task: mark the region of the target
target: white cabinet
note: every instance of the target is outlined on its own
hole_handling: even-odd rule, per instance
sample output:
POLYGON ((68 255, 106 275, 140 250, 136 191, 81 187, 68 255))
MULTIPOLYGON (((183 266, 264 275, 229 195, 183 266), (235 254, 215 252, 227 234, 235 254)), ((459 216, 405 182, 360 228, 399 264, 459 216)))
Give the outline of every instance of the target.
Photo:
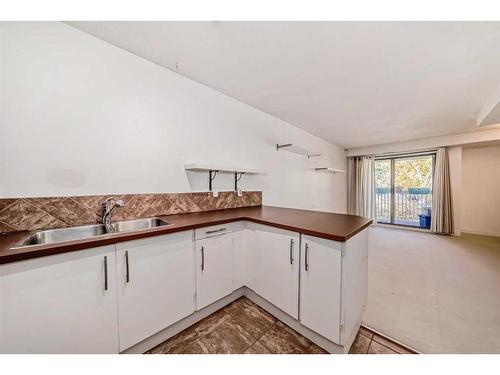
POLYGON ((248 286, 261 296, 277 307, 296 319, 298 318, 299 266, 299 233, 292 232, 254 223, 254 229, 247 241, 248 249, 247 260, 248 286))
POLYGON ((342 345, 349 345, 359 326, 366 301, 368 231, 364 230, 343 243, 310 236, 259 224, 242 221, 153 237, 91 249, 0 265, 0 353, 119 353, 241 288, 246 286, 304 326, 333 342, 342 345))
POLYGON ((361 321, 362 315, 366 305, 367 291, 368 259, 368 240, 369 230, 364 230, 346 241, 343 245, 345 249, 342 261, 342 320, 344 328, 341 337, 341 344, 345 344, 347 339, 355 335, 361 321))
POLYGON ((124 350, 189 315, 195 311, 195 286, 193 236, 192 230, 127 242, 117 244, 117 264, 118 300, 120 351, 124 350))
POLYGON ((342 243, 310 236, 303 235, 301 241, 301 262, 302 266, 300 280, 300 322, 305 326, 336 343, 340 343, 341 296, 342 243))
POLYGON ((222 298, 231 293, 235 290, 245 285, 246 272, 245 261, 246 257, 245 222, 236 222, 195 229, 196 270, 197 308, 199 310, 222 298))
POLYGON ((117 311, 115 246, 107 246, 91 249, 0 265, 0 353, 118 353, 118 326, 117 311))
POLYGON ((196 278, 197 290, 197 310, 201 309, 233 292, 233 237, 229 234, 222 234, 217 236, 201 239, 196 241, 196 254, 197 274, 196 278))

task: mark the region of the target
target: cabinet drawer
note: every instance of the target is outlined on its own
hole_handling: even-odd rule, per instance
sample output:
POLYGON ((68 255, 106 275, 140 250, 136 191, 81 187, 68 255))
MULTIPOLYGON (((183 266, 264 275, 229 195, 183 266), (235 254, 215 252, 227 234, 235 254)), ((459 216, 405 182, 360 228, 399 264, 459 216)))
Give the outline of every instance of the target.
POLYGON ((235 222, 223 224, 204 227, 195 229, 195 240, 222 235, 223 234, 229 233, 244 229, 244 222, 240 221, 241 222, 235 222))

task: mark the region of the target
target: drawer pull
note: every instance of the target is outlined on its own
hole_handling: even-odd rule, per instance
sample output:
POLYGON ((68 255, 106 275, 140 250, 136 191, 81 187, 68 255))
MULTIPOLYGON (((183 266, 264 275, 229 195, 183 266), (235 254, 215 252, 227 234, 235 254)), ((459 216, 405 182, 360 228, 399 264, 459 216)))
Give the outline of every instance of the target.
POLYGON ((128 251, 125 251, 125 255, 126 273, 126 283, 129 283, 130 279, 129 261, 129 258, 128 251))
POLYGON ((225 231, 227 229, 225 228, 222 228, 214 230, 206 231, 206 234, 211 234, 225 231))
POLYGON ((104 266, 104 290, 107 291, 108 289, 108 277, 107 260, 107 256, 104 256, 103 264, 104 266))
POLYGON ((308 271, 309 269, 309 247, 307 243, 305 245, 305 271, 308 271))

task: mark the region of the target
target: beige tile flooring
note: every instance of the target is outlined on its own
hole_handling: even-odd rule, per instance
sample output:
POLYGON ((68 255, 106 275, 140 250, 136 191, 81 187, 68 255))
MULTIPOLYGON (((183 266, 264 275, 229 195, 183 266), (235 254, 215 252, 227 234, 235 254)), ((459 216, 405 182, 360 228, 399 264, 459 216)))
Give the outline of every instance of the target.
MULTIPOLYGON (((326 354, 324 350, 283 323, 246 298, 242 297, 164 342, 147 352, 151 354, 326 354)), ((372 353, 377 354, 387 354, 408 353, 409 351, 394 343, 362 327, 351 349, 351 353, 356 354, 372 353)))
POLYGON ((368 326, 373 327, 384 334, 412 347, 423 353, 500 353, 500 259, 500 237, 493 237, 465 234, 460 237, 451 237, 391 228, 373 227, 369 231, 370 239, 367 305, 363 320, 368 326))

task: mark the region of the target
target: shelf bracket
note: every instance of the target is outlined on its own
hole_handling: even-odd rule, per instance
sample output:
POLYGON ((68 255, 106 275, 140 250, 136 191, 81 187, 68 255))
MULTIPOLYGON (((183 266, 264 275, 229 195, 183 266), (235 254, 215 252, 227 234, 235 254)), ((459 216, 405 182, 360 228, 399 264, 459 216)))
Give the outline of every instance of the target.
POLYGON ((238 191, 238 183, 241 179, 244 173, 246 172, 239 172, 241 173, 235 172, 234 175, 234 190, 237 191, 238 191), (239 174, 239 178, 238 176, 239 174))
POLYGON ((286 144, 276 144, 276 149, 277 151, 281 148, 291 147, 293 145, 290 143, 286 144))
POLYGON ((218 170, 209 170, 209 190, 211 193, 212 189, 212 183, 213 181, 216 177, 218 173, 218 170))
POLYGON ((321 156, 321 153, 315 153, 317 154, 313 154, 307 155, 307 158, 310 159, 312 157, 316 157, 321 156))

